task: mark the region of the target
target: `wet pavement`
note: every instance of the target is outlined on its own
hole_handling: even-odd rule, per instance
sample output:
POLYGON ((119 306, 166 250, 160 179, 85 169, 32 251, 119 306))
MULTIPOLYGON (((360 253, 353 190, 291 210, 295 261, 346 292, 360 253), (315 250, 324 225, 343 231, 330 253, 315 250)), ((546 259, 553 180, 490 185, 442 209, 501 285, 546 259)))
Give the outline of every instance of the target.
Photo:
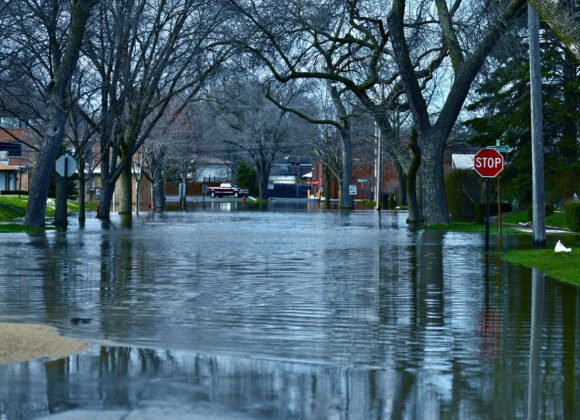
MULTIPOLYGON (((409 230, 405 223, 406 213, 362 211, 344 213, 305 207, 303 203, 270 203, 267 209, 238 209, 237 204, 212 203, 183 212, 137 218, 133 230, 103 229, 98 221, 90 219, 84 230, 71 224, 67 233, 4 234, 0 248, 0 321, 43 323, 57 327, 62 334, 92 341, 89 350, 69 358, 0 365, 0 420, 38 418, 188 418, 366 419, 371 418, 580 418, 579 351, 580 289, 499 261, 495 253, 485 257, 481 235, 446 232, 409 230), (72 318, 91 319, 88 323, 71 323, 72 318)), ((493 247, 527 246, 528 237, 510 237, 493 247)))

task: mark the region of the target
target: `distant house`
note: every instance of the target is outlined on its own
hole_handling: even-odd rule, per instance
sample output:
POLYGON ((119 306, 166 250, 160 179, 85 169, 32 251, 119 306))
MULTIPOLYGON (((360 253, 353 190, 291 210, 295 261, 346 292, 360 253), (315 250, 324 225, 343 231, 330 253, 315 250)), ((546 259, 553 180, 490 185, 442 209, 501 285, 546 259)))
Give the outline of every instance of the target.
MULTIPOLYGON (((30 134, 28 130, 20 127, 12 128, 3 127, 0 131, 0 191, 4 192, 8 192, 20 190, 28 191, 29 177, 29 170, 35 160, 36 152, 18 140, 30 141, 30 134)), ((3 117, 2 122, 7 123, 6 119, 3 117)), ((6 124, 11 127, 15 124, 6 124)))
POLYGON ((213 182, 232 181, 232 163, 225 160, 213 157, 200 157, 196 159, 194 159, 196 172, 195 170, 194 182, 213 182))
POLYGON ((312 177, 312 159, 304 156, 292 156, 288 155, 280 159, 278 159, 273 162, 270 172, 269 181, 270 184, 309 184, 312 177))
POLYGON ((455 154, 455 153, 451 155, 452 157, 452 169, 473 169, 474 159, 475 154, 455 154))
POLYGON ((0 192, 17 191, 17 184, 19 169, 18 167, 9 165, 3 158, 0 151, 0 192))

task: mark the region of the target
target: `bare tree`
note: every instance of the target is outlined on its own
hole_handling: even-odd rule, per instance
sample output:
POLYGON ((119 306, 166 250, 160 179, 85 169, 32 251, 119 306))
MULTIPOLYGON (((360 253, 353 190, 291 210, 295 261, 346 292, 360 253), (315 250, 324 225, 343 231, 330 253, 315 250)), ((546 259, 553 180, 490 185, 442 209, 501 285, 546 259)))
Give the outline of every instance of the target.
POLYGON ((334 83, 326 82, 327 88, 333 108, 332 115, 321 118, 321 117, 311 115, 304 111, 283 104, 273 97, 268 92, 267 96, 274 104, 284 111, 292 113, 312 124, 332 126, 338 134, 340 139, 339 156, 332 156, 333 149, 328 141, 331 137, 323 137, 321 147, 318 148, 318 154, 326 159, 328 169, 334 173, 340 184, 340 207, 343 209, 350 209, 354 208, 354 200, 349 190, 352 179, 353 154, 352 151, 352 121, 354 105, 348 100, 344 91, 342 94, 334 83))
POLYGON ((458 1, 449 10, 444 0, 434 0, 438 19, 433 28, 438 31, 443 41, 443 47, 448 50, 454 77, 441 99, 442 106, 438 107, 436 119, 432 121, 433 110, 430 110, 420 83, 419 75, 414 65, 413 58, 424 51, 429 46, 419 45, 405 34, 405 27, 426 20, 422 17, 408 16, 409 12, 405 0, 394 0, 388 19, 394 55, 412 114, 418 138, 416 146, 421 154, 421 164, 424 172, 423 183, 425 220, 427 224, 447 224, 449 219, 443 181, 444 177, 443 162, 444 148, 448 137, 457 120, 472 83, 489 54, 510 25, 521 15, 525 0, 514 0, 498 5, 498 9, 487 15, 487 21, 475 39, 462 39, 459 22, 461 14, 457 11, 462 4, 458 1))
POLYGON ((44 123, 45 127, 30 185, 29 197, 24 224, 31 226, 41 226, 45 225, 46 202, 48 195, 49 181, 64 138, 67 113, 71 106, 69 95, 69 85, 77 65, 86 27, 93 7, 99 0, 47 1, 29 1, 11 2, 4 7, 11 25, 10 37, 4 45, 10 53, 12 63, 20 63, 23 75, 27 73, 29 82, 36 83, 36 88, 46 100, 44 123))
MULTIPOLYGON (((271 2, 272 7, 256 9, 243 2, 232 1, 234 9, 239 12, 246 24, 238 42, 248 51, 259 58, 268 68, 277 80, 284 83, 297 79, 325 79, 333 86, 340 97, 348 90, 366 107, 383 133, 383 137, 388 145, 387 152, 395 164, 401 185, 401 190, 405 190, 406 172, 411 165, 411 157, 408 149, 401 142, 391 124, 389 113, 401 108, 401 97, 404 93, 396 68, 387 50, 388 42, 388 33, 381 19, 375 18, 362 18, 349 1, 334 2, 281 4, 275 0, 271 2), (377 86, 382 91, 387 90, 387 94, 377 95, 377 86), (284 21, 285 25, 278 25, 279 21, 284 21), (251 34, 244 37, 244 33, 251 34)), ((422 72, 425 83, 431 78, 431 72, 427 69, 422 72)), ((446 54, 440 54, 433 57, 433 62, 441 61, 446 54)), ((381 12, 376 6, 373 11, 381 12)))
MULTIPOLYGON (((305 123, 300 123, 298 118, 290 115, 285 111, 276 106, 266 98, 266 87, 258 82, 247 81, 249 82, 232 82, 227 84, 217 98, 217 108, 220 118, 221 135, 224 142, 235 146, 245 151, 252 161, 256 170, 260 197, 265 197, 271 165, 277 153, 294 144, 298 137, 305 135, 305 123)), ((295 93, 286 91, 285 101, 290 102, 295 99, 295 93)))
POLYGON ((383 3, 371 0, 312 3, 306 2, 282 4, 275 0, 267 3, 272 7, 252 7, 251 2, 230 0, 243 19, 247 35, 239 40, 241 44, 264 62, 277 80, 284 82, 299 78, 321 78, 336 82, 353 92, 374 116, 386 140, 391 154, 396 157, 400 173, 415 173, 419 158, 424 169, 425 213, 426 224, 449 223, 443 184, 443 148, 460 111, 471 84, 488 55, 509 26, 520 16, 524 0, 513 0, 497 3, 463 3, 458 0, 449 9, 444 0, 417 0, 408 5, 402 0, 383 3), (417 143, 409 149, 403 145, 391 126, 387 112, 404 106, 411 108, 418 136, 417 143), (434 76, 446 72, 450 66, 454 71, 454 77, 448 79, 434 90, 434 76), (388 93, 381 98, 372 95, 375 85, 389 86, 388 93), (439 93, 439 99, 430 102, 426 99, 434 92, 439 93), (390 11, 388 21, 384 21, 385 10, 390 11))
POLYGON ((574 55, 576 59, 580 59, 580 25, 578 24, 579 14, 578 2, 572 0, 528 0, 529 4, 536 10, 538 14, 550 27, 558 37, 568 48, 574 55))
POLYGON ((217 2, 188 0, 172 0, 155 3, 145 0, 103 0, 98 15, 99 25, 94 28, 86 54, 96 68, 101 96, 101 118, 93 123, 98 124, 101 137, 101 167, 103 191, 98 217, 108 219, 116 181, 121 179, 121 198, 120 213, 125 215, 123 223, 129 227, 131 223, 132 197, 131 160, 148 137, 173 97, 180 94, 184 103, 197 95, 212 74, 228 56, 232 49, 222 42, 218 31, 229 17, 217 2))

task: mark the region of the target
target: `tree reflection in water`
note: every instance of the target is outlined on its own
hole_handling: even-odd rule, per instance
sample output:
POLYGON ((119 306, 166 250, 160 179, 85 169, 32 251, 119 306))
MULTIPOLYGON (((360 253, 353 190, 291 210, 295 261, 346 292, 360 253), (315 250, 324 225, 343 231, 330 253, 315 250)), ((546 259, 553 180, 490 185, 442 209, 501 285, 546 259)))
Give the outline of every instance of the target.
POLYGON ((77 408, 130 410, 150 406, 178 406, 252 418, 523 418, 534 413, 551 418, 580 418, 580 388, 575 382, 579 289, 545 279, 544 284, 544 322, 539 322, 535 283, 529 270, 485 259, 479 235, 408 229, 404 216, 397 213, 298 211, 293 207, 291 212, 201 211, 136 218, 133 230, 92 228, 90 220, 82 231, 36 235, 7 235, 0 251, 0 279, 0 306, 0 315, 54 325, 67 334, 97 341, 87 352, 56 361, 40 361, 0 366, 0 417, 29 418, 77 408), (76 315, 94 318, 89 325, 72 325, 68 320, 76 315), (26 266, 10 257, 17 251, 26 266))

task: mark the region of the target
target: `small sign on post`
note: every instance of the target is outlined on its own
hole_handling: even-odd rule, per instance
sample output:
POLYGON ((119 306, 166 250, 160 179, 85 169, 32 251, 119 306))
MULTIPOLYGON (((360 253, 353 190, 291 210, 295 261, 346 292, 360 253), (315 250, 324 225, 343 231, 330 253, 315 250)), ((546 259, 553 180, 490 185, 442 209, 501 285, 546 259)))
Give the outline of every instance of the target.
POLYGON ((504 164, 503 156, 494 148, 488 148, 482 149, 474 156, 474 169, 481 177, 486 178, 486 225, 485 250, 489 251, 490 209, 490 179, 495 177, 503 170, 504 164))
POLYGON ((482 149, 474 156, 474 168, 478 174, 482 177, 487 178, 494 178, 503 170, 504 164, 504 157, 495 149, 488 148, 482 149))
POLYGON ((65 228, 68 224, 67 219, 68 216, 67 211, 67 178, 71 177, 76 171, 76 160, 71 156, 65 154, 58 158, 55 163, 55 169, 59 176, 60 176, 57 183, 57 191, 55 215, 54 225, 65 228))
POLYGON ((355 196, 357 193, 357 189, 356 185, 349 185, 349 193, 351 196, 355 196))
POLYGON ((55 169, 59 176, 67 178, 70 177, 76 172, 76 161, 72 156, 68 155, 61 155, 57 160, 55 164, 55 169))
POLYGON ((311 182, 311 186, 313 187, 317 187, 319 186, 319 182, 318 179, 312 179, 311 182))

